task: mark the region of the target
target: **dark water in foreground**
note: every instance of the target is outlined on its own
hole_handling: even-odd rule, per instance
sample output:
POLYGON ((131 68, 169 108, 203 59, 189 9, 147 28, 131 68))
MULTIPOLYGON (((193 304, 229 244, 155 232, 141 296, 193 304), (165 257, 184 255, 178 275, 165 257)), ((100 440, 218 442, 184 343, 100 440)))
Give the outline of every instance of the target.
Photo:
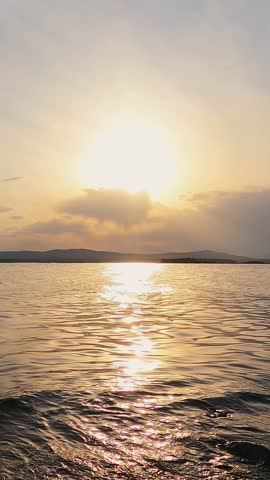
POLYGON ((0 479, 32 480, 47 479, 103 479, 145 479, 270 480, 270 377, 269 373, 270 319, 270 266, 228 265, 160 265, 154 264, 68 265, 8 264, 0 266, 0 449, 0 479))

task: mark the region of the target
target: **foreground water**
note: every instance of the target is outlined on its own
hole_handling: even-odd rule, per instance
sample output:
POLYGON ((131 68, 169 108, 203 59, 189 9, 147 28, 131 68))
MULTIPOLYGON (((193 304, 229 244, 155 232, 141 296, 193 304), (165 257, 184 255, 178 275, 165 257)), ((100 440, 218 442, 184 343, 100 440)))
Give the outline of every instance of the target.
POLYGON ((270 387, 269 368, 270 267, 261 265, 160 265, 156 264, 64 265, 0 264, 0 332, 1 336, 0 365, 0 479, 32 480, 53 479, 120 479, 151 479, 266 480, 270 478, 270 387))

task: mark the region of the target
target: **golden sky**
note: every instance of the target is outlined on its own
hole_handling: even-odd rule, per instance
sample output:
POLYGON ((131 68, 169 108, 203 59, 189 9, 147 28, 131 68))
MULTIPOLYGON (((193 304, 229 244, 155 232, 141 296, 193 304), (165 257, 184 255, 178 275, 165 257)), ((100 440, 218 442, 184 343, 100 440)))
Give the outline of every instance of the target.
POLYGON ((154 0, 43 0, 10 0, 1 2, 0 29, 1 33, 0 54, 1 78, 0 101, 1 160, 0 171, 0 249, 86 248, 142 252, 175 251, 210 248, 252 255, 270 255, 270 229, 268 225, 270 205, 270 155, 269 136, 270 114, 270 69, 268 59, 270 4, 267 0, 154 0))

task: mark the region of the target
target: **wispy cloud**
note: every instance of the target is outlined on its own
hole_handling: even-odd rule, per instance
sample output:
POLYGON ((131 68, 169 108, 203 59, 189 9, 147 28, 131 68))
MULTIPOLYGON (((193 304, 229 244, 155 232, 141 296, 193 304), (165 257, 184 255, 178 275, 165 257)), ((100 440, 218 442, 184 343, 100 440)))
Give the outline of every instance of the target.
POLYGON ((4 183, 15 182, 23 179, 25 177, 16 176, 18 177, 11 177, 3 178, 1 181, 1 183, 4 183))
POLYGON ((13 209, 9 207, 5 206, 0 206, 0 213, 6 213, 12 211, 13 209))

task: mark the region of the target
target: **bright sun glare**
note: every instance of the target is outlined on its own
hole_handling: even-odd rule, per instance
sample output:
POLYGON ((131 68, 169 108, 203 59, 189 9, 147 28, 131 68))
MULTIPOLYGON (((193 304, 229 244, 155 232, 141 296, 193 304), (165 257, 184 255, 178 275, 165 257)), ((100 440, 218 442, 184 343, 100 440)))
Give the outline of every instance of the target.
POLYGON ((149 120, 129 117, 115 122, 111 127, 104 130, 98 134, 83 160, 81 166, 80 177, 84 187, 93 188, 122 188, 131 192, 140 191, 146 191, 154 198, 158 198, 172 189, 176 178, 176 169, 177 165, 176 150, 172 137, 166 129, 155 125, 149 120))

